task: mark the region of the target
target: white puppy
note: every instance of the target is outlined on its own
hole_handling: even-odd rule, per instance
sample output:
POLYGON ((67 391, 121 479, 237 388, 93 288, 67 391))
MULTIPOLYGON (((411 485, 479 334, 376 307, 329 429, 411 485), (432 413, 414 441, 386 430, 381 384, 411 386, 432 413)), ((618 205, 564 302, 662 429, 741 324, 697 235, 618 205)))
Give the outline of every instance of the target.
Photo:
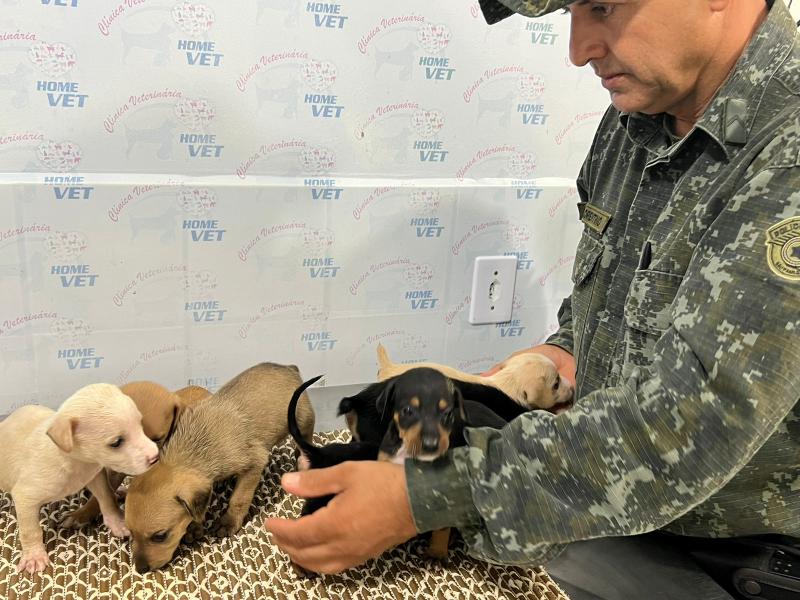
POLYGON ((63 403, 57 412, 45 407, 32 405, 21 407, 0 423, 0 436, 4 449, 4 457, 0 464, 0 488, 10 492, 15 505, 22 555, 16 571, 40 572, 49 564, 39 520, 40 506, 76 493, 86 486, 99 501, 105 524, 115 536, 128 536, 123 514, 109 485, 103 468, 132 475, 142 474, 159 458, 156 444, 145 436, 141 425, 142 417, 134 402, 117 387, 109 384, 91 384, 80 389, 63 403))

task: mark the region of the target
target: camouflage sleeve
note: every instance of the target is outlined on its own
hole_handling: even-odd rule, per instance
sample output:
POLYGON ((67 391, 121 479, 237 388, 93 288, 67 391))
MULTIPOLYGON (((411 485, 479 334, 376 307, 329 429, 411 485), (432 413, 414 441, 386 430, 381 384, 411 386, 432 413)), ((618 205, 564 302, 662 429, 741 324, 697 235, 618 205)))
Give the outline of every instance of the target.
MULTIPOLYGON (((665 331, 655 345, 651 367, 633 371, 623 385, 592 391, 568 412, 555 416, 538 410, 521 416, 500 431, 483 428, 468 430, 469 447, 456 449, 442 464, 426 465, 407 461, 406 472, 412 511, 419 531, 451 525, 460 528, 473 555, 489 561, 535 565, 553 555, 561 544, 594 537, 639 534, 665 526, 714 494, 736 475, 779 426, 800 397, 800 235, 782 240, 784 264, 774 268, 768 233, 792 228, 800 234, 800 125, 795 125, 788 137, 774 141, 780 155, 766 165, 756 159, 743 178, 745 182, 723 208, 697 246, 673 304, 658 318, 665 331)), ((636 303, 636 290, 629 301, 636 303)))
POLYGON ((559 329, 546 340, 547 345, 548 344, 557 346, 574 355, 574 339, 572 325, 572 316, 571 301, 570 297, 566 297, 563 301, 558 314, 559 329))

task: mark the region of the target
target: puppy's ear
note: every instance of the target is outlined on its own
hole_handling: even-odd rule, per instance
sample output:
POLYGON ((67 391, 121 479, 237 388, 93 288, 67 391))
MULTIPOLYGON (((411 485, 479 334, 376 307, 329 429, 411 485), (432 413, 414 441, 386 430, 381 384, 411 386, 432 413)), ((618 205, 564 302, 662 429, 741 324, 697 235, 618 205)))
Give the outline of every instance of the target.
POLYGON ((376 408, 380 416, 381 422, 385 421, 388 414, 392 411, 394 406, 395 384, 396 378, 391 378, 393 379, 386 380, 384 388, 377 397, 376 402, 376 408))
POLYGON ((191 494, 186 494, 186 498, 181 495, 176 495, 175 499, 184 509, 194 522, 202 522, 204 518, 210 499, 210 490, 201 490, 191 494))
POLYGON ((163 441, 162 445, 172 437, 179 420, 184 411, 188 408, 188 404, 177 394, 173 394, 173 409, 172 420, 166 436, 163 441))
POLYGON ((456 412, 459 416, 462 422, 467 422, 467 418, 463 398, 461 391, 457 387, 453 386, 452 391, 454 402, 456 408, 456 412))
POLYGON ((61 450, 67 453, 71 452, 74 446, 73 437, 75 428, 77 424, 77 420, 63 415, 58 415, 50 426, 46 432, 48 436, 61 450))

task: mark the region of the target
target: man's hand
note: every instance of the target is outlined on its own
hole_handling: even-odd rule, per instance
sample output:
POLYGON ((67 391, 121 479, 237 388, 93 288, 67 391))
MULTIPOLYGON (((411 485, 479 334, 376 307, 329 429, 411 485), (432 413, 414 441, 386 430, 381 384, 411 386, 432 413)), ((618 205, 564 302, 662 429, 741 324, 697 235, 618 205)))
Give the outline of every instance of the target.
MULTIPOLYGON (((544 344, 516 352, 512 356, 526 352, 542 354, 552 360, 560 374, 566 378, 572 385, 575 389, 576 363, 573 355, 559 347, 554 345, 544 344)), ((501 370, 501 365, 499 364, 480 375, 490 376, 501 370)))
POLYGON ((275 543, 298 565, 310 571, 321 573, 336 573, 358 565, 417 535, 408 500, 404 466, 384 462, 361 461, 343 463, 334 467, 287 474, 282 477, 282 487, 288 492, 305 498, 336 494, 327 506, 308 516, 295 520, 271 518, 265 520, 265 526, 272 533, 275 543))

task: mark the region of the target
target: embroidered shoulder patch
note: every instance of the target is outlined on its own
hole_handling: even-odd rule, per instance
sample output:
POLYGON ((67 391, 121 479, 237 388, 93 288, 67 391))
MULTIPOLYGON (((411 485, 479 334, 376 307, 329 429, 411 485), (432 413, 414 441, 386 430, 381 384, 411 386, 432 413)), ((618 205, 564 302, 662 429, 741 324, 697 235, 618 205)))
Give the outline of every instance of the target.
POLYGON ((611 214, 591 204, 586 203, 580 216, 582 221, 589 227, 601 235, 603 234, 612 216, 611 214))
POLYGON ((794 281, 800 281, 800 216, 787 218, 767 230, 767 260, 771 270, 780 277, 794 281))

